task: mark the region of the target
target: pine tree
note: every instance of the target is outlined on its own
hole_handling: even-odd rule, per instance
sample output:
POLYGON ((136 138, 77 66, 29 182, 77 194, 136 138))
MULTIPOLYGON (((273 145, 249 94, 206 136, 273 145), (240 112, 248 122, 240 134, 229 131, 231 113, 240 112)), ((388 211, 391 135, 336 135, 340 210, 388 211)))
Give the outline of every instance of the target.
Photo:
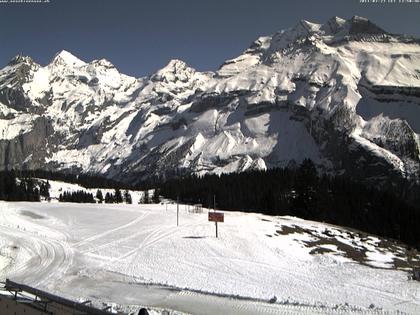
POLYGON ((95 201, 92 193, 88 193, 82 190, 78 190, 78 191, 71 192, 65 191, 64 193, 60 194, 59 201, 63 202, 84 203, 95 203, 95 201))
POLYGON ((50 185, 48 181, 46 182, 41 182, 40 185, 40 195, 46 199, 47 199, 51 196, 50 195, 49 191, 50 185))
POLYGON ((145 204, 149 204, 150 202, 149 198, 149 194, 148 190, 145 190, 144 192, 143 199, 143 203, 145 204))
POLYGON ((152 198, 152 202, 156 204, 158 204, 160 201, 159 192, 159 188, 155 188, 152 198))
POLYGON ((123 201, 123 199, 120 189, 116 188, 118 189, 115 189, 114 200, 116 203, 122 203, 123 201))
POLYGON ((104 198, 101 190, 99 188, 96 193, 96 198, 98 201, 98 203, 103 203, 104 198))
POLYGON ((112 194, 108 192, 107 192, 105 196, 105 203, 114 203, 114 198, 113 194, 112 194))
POLYGON ((131 195, 128 190, 125 190, 124 193, 124 201, 128 204, 132 204, 132 199, 131 195))

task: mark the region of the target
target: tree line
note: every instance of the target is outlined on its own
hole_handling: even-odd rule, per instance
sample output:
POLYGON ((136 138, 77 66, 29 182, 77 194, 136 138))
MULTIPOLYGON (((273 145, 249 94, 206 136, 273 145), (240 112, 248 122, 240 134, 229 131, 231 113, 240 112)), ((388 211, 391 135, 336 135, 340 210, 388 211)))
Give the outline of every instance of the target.
POLYGON ((370 233, 399 240, 409 245, 414 246, 420 249, 420 210, 418 206, 408 204, 405 200, 391 190, 380 190, 374 187, 369 187, 343 176, 335 176, 319 175, 313 162, 307 159, 300 166, 292 168, 276 168, 263 171, 258 170, 220 175, 208 174, 200 177, 193 175, 170 179, 159 185, 160 194, 165 197, 173 199, 179 198, 182 202, 193 203, 201 203, 207 207, 213 207, 213 199, 215 195, 217 208, 227 210, 238 210, 280 216, 287 215, 354 228, 370 233))
MULTIPOLYGON (((330 176, 318 174, 314 163, 310 160, 305 160, 299 167, 277 168, 261 171, 252 171, 219 175, 209 174, 202 176, 189 175, 154 183, 155 192, 151 197, 145 189, 141 203, 159 203, 159 195, 175 200, 179 197, 180 201, 187 203, 201 203, 207 207, 213 207, 213 198, 216 197, 217 207, 226 210, 236 210, 261 213, 271 215, 290 215, 312 220, 345 226, 382 236, 397 239, 420 249, 420 208, 417 203, 407 203, 409 199, 396 188, 384 189, 368 186, 344 176, 330 176)), ((80 202, 131 203, 132 199, 127 187, 121 186, 116 182, 88 175, 73 175, 39 171, 16 172, 3 170, 0 174, 0 199, 11 201, 39 201, 42 196, 49 197, 48 181, 38 182, 31 177, 46 178, 71 182, 90 188, 106 183, 107 188, 113 188, 114 192, 107 192, 104 196, 99 189, 94 197, 91 193, 86 195, 79 192, 63 193, 59 201, 80 202)))
POLYGON ((79 191, 70 191, 72 192, 66 191, 63 193, 59 194, 59 201, 62 202, 84 203, 96 203, 92 193, 89 193, 82 190, 77 190, 79 191))
POLYGON ((134 190, 139 187, 113 180, 100 175, 87 173, 81 173, 77 174, 66 172, 58 172, 42 170, 13 170, 17 177, 38 178, 59 181, 64 181, 62 182, 77 184, 86 188, 95 188, 100 187, 102 188, 113 189, 117 188, 120 189, 134 190))
MULTIPOLYGON (((88 179, 93 180, 89 186, 94 187, 101 187, 96 185, 107 182, 107 180, 99 177, 93 177, 81 175, 77 177, 70 176, 66 174, 53 173, 40 171, 17 171, 11 170, 9 171, 0 171, 0 200, 11 201, 40 201, 41 197, 47 200, 50 200, 50 184, 48 179, 45 180, 42 176, 47 175, 48 178, 63 181, 71 179, 70 182, 81 186, 87 188, 85 184, 88 179), (95 182, 95 178, 100 179, 95 182)), ((128 189, 121 190, 117 182, 109 181, 107 186, 116 186, 113 192, 106 192, 105 196, 100 188, 97 190, 95 195, 84 190, 70 191, 61 192, 58 199, 61 202, 88 203, 125 203, 130 204, 134 201, 128 189)), ((139 203, 159 203, 159 193, 157 189, 151 197, 147 189, 143 193, 143 197, 139 203)))
POLYGON ((41 196, 45 198, 49 198, 49 190, 50 186, 48 181, 44 182, 39 182, 30 177, 25 176, 21 177, 17 177, 16 171, 0 171, 0 200, 13 201, 40 201, 41 196))

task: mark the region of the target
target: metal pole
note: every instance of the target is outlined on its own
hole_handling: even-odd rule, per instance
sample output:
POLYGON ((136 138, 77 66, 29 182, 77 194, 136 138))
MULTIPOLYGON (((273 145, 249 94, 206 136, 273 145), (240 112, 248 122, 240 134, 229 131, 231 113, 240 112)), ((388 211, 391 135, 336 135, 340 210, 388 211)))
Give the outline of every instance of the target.
POLYGON ((215 208, 216 202, 215 193, 214 195, 214 199, 213 202, 214 200, 213 209, 215 213, 215 208))
POLYGON ((179 195, 177 198, 177 226, 179 226, 179 195))
MULTIPOLYGON (((214 193, 214 201, 213 199, 214 203, 213 208, 214 212, 216 212, 216 198, 214 193)), ((218 238, 218 228, 217 221, 215 222, 216 238, 218 238)))

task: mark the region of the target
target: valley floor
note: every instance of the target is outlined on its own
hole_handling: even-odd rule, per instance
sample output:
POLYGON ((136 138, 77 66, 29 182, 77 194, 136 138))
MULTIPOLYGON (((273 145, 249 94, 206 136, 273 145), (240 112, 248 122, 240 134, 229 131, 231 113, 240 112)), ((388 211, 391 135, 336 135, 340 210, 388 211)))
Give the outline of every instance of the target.
POLYGON ((420 282, 408 280, 406 251, 397 245, 374 237, 328 225, 289 217, 274 217, 236 212, 225 212, 225 223, 219 224, 219 238, 215 238, 214 224, 207 221, 207 210, 200 214, 189 213, 184 205, 180 206, 180 226, 176 227, 176 205, 104 205, 57 203, 0 202, 0 280, 7 278, 77 300, 92 300, 96 303, 114 303, 114 308, 129 311, 140 305, 178 310, 173 313, 214 314, 389 314, 401 312, 412 314, 420 314, 420 282))

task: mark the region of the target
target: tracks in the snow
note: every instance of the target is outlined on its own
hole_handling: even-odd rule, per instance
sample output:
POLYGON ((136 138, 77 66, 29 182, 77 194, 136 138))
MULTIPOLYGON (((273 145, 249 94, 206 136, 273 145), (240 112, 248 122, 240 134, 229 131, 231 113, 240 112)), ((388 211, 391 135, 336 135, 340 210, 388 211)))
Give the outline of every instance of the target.
POLYGON ((7 275, 33 285, 38 286, 46 286, 50 280, 59 275, 64 275, 73 263, 74 251, 67 243, 68 235, 55 230, 50 229, 44 226, 40 226, 33 222, 27 222, 23 220, 14 212, 3 207, 1 213, 0 235, 16 248, 16 260, 13 265, 7 271, 7 275), (54 235, 54 238, 48 236, 49 234, 54 235))
POLYGON ((128 228, 132 226, 141 222, 148 214, 149 213, 143 213, 143 214, 139 216, 135 219, 125 224, 119 226, 110 230, 105 231, 101 233, 94 235, 83 240, 73 244, 74 247, 79 248, 83 246, 84 245, 89 244, 89 246, 92 242, 102 238, 104 238, 114 233, 128 228))
POLYGON ((194 291, 182 290, 172 294, 165 299, 165 304, 169 307, 185 304, 183 305, 190 305, 186 311, 203 315, 220 314, 225 314, 227 310, 232 315, 298 315, 302 314, 321 315, 386 315, 401 314, 403 313, 386 311, 378 309, 366 310, 351 308, 344 306, 343 307, 335 306, 336 307, 321 305, 304 305, 289 303, 270 303, 259 300, 245 299, 221 295, 210 294, 194 291))
MULTIPOLYGON (((128 212, 126 208, 115 208, 115 212, 108 212, 101 217, 102 212, 86 211, 91 216, 74 216, 75 220, 67 219, 74 213, 66 214, 64 221, 59 215, 48 215, 57 209, 47 207, 37 212, 47 214, 40 220, 22 214, 26 206, 15 205, 9 209, 7 203, 0 203, 0 253, 8 257, 12 263, 1 271, 2 276, 9 275, 13 279, 33 286, 68 294, 83 292, 87 296, 110 296, 110 300, 137 301, 149 293, 149 304, 156 303, 156 307, 166 307, 196 314, 230 314, 234 315, 281 314, 286 315, 303 314, 396 314, 375 309, 353 308, 346 303, 337 305, 324 303, 318 305, 316 301, 327 301, 324 297, 331 291, 331 282, 319 279, 299 270, 311 270, 313 261, 300 260, 296 270, 280 263, 269 255, 265 256, 258 251, 258 234, 244 238, 239 230, 224 234, 219 240, 214 239, 205 217, 184 217, 180 228, 174 225, 174 212, 164 212, 157 208, 137 209, 128 212), (254 296, 290 296, 297 298, 299 303, 279 300, 275 304, 245 296, 254 296), (264 288, 277 283, 280 289, 263 291, 264 295, 253 294, 255 288, 264 288), (308 288, 312 291, 310 299, 299 294, 308 288), (155 282, 162 283, 162 287, 155 290, 148 290, 155 282), (213 294, 209 292, 240 292, 234 295, 213 294), (147 284, 139 295, 138 288, 142 283, 147 284), (125 296, 121 297, 115 288, 120 288, 125 296), (227 285, 219 290, 219 283, 227 285), (294 286, 294 291, 286 291, 294 286), (251 239, 256 242, 248 244, 251 239), (156 295, 161 297, 157 302, 156 295)), ((407 286, 407 294, 398 294, 373 286, 350 283, 346 286, 340 286, 344 293, 359 291, 380 300, 391 300, 399 304, 416 303, 415 293, 407 286)))

